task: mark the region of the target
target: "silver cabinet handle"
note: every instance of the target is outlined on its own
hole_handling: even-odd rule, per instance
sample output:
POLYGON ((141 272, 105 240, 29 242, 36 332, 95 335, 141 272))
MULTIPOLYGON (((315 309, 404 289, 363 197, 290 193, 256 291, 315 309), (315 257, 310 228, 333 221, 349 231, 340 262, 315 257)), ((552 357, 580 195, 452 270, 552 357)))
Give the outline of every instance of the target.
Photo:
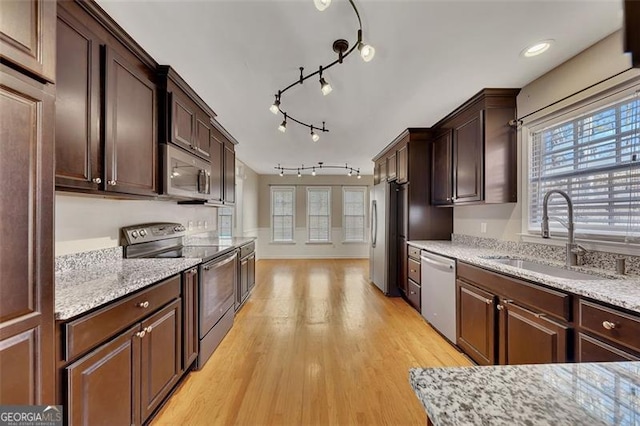
POLYGON ((144 328, 143 331, 147 333, 151 333, 151 332, 153 328, 151 325, 149 326, 144 328))
POLYGON ((115 186, 117 182, 114 180, 109 180, 108 183, 108 185, 113 186, 115 186))
POLYGON ((145 336, 146 332, 147 331, 143 330, 141 331, 136 333, 135 335, 140 338, 143 338, 145 336))
POLYGON ((493 300, 489 299, 486 299, 485 302, 488 306, 489 305, 493 303, 493 300))
POLYGON ((542 313, 536 313, 534 314, 536 318, 541 318, 546 317, 546 314, 542 313))
POLYGON ((98 178, 93 178, 92 181, 93 183, 100 184, 102 182, 101 178, 97 177, 98 178))
POLYGON ((143 308, 148 308, 149 306, 149 302, 147 301, 143 301, 145 302, 141 302, 137 304, 138 307, 143 308))
POLYGON ((505 305, 513 302, 513 300, 509 299, 505 299, 502 301, 505 305))
POLYGON ((498 310, 501 311, 504 309, 504 306, 500 304, 498 304, 497 307, 498 310))
POLYGON ((607 330, 612 330, 616 328, 616 324, 613 322, 607 321, 603 321, 602 326, 607 330))

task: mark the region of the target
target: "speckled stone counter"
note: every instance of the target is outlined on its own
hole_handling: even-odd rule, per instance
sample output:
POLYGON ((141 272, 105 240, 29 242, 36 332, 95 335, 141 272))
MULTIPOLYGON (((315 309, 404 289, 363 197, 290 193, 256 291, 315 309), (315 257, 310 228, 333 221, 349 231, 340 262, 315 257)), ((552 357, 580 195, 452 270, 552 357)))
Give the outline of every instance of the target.
POLYGON ((590 267, 571 267, 577 271, 599 275, 603 279, 587 280, 558 278, 543 274, 495 262, 490 258, 528 258, 537 262, 563 267, 563 262, 548 260, 543 256, 524 256, 518 253, 502 251, 481 247, 473 247, 465 244, 448 241, 410 241, 409 245, 501 273, 539 283, 621 307, 640 313, 640 275, 617 275, 607 271, 590 267))
POLYGON ((428 417, 435 426, 493 425, 541 425, 640 425, 640 362, 594 363, 446 368, 410 369, 409 379, 412 388, 425 408, 428 417))
MULTIPOLYGON (((74 268, 58 268, 55 277, 55 319, 60 320, 66 320, 162 280, 199 264, 202 259, 194 258, 160 259, 122 259, 112 258, 108 261, 82 263, 78 261, 73 262, 74 268)), ((100 258, 100 255, 87 255, 88 259, 100 258)))
POLYGON ((256 237, 238 237, 228 238, 205 235, 203 236, 196 235, 192 235, 184 238, 183 243, 186 246, 209 246, 232 247, 239 247, 252 241, 256 241, 256 237))

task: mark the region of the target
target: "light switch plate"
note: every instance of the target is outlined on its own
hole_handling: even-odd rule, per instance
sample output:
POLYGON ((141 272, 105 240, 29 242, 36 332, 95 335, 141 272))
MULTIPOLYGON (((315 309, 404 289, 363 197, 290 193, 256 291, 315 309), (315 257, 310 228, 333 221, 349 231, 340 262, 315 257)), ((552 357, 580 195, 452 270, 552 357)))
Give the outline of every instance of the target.
POLYGON ((485 233, 487 232, 487 223, 483 222, 482 221, 481 226, 480 232, 484 234, 485 233))

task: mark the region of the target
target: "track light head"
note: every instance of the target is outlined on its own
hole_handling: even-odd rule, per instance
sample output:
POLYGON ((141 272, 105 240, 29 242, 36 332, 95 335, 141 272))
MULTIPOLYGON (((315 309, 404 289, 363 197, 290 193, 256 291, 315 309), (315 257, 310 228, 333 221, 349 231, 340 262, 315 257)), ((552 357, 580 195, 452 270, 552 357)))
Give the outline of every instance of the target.
POLYGON ((323 78, 320 78, 321 91, 324 96, 329 95, 327 94, 331 93, 332 89, 331 85, 323 78))
POLYGON ((361 176, 359 172, 357 174, 357 179, 361 179, 362 176, 361 176))
POLYGON ((310 131, 311 138, 313 142, 317 142, 319 140, 319 136, 318 134, 314 132, 314 129, 312 125, 311 127, 311 133, 310 131))
POLYGON ((375 54, 375 49, 373 46, 360 42, 358 45, 358 49, 362 58, 365 62, 369 62, 374 58, 375 54))
POLYGON ((312 176, 316 176, 316 173, 315 166, 312 170, 312 176))
POLYGON ((287 132, 286 131, 286 120, 284 120, 280 125, 278 128, 279 131, 283 133, 287 132))
POLYGON ((279 176, 282 177, 284 176, 284 171, 282 170, 280 170, 279 176))
POLYGON ((274 103, 269 108, 272 113, 277 115, 280 110, 279 108, 280 104, 280 100, 279 100, 277 95, 274 103))
POLYGON ((301 177, 301 173, 299 169, 298 170, 297 177, 300 178, 301 177))
POLYGON ((315 6, 319 11, 323 11, 327 8, 328 8, 331 3, 331 0, 314 0, 314 4, 315 6))

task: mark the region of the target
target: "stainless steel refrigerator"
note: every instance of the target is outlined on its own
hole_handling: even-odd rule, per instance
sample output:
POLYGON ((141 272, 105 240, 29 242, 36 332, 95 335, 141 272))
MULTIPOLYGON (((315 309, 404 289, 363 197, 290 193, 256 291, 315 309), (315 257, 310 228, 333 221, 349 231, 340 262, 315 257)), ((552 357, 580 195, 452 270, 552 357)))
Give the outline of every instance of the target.
POLYGON ((370 279, 386 296, 395 296, 399 295, 396 282, 397 254, 395 240, 397 236, 396 224, 397 200, 395 183, 382 182, 372 187, 370 194, 371 207, 370 212, 371 241, 370 246, 370 279))

